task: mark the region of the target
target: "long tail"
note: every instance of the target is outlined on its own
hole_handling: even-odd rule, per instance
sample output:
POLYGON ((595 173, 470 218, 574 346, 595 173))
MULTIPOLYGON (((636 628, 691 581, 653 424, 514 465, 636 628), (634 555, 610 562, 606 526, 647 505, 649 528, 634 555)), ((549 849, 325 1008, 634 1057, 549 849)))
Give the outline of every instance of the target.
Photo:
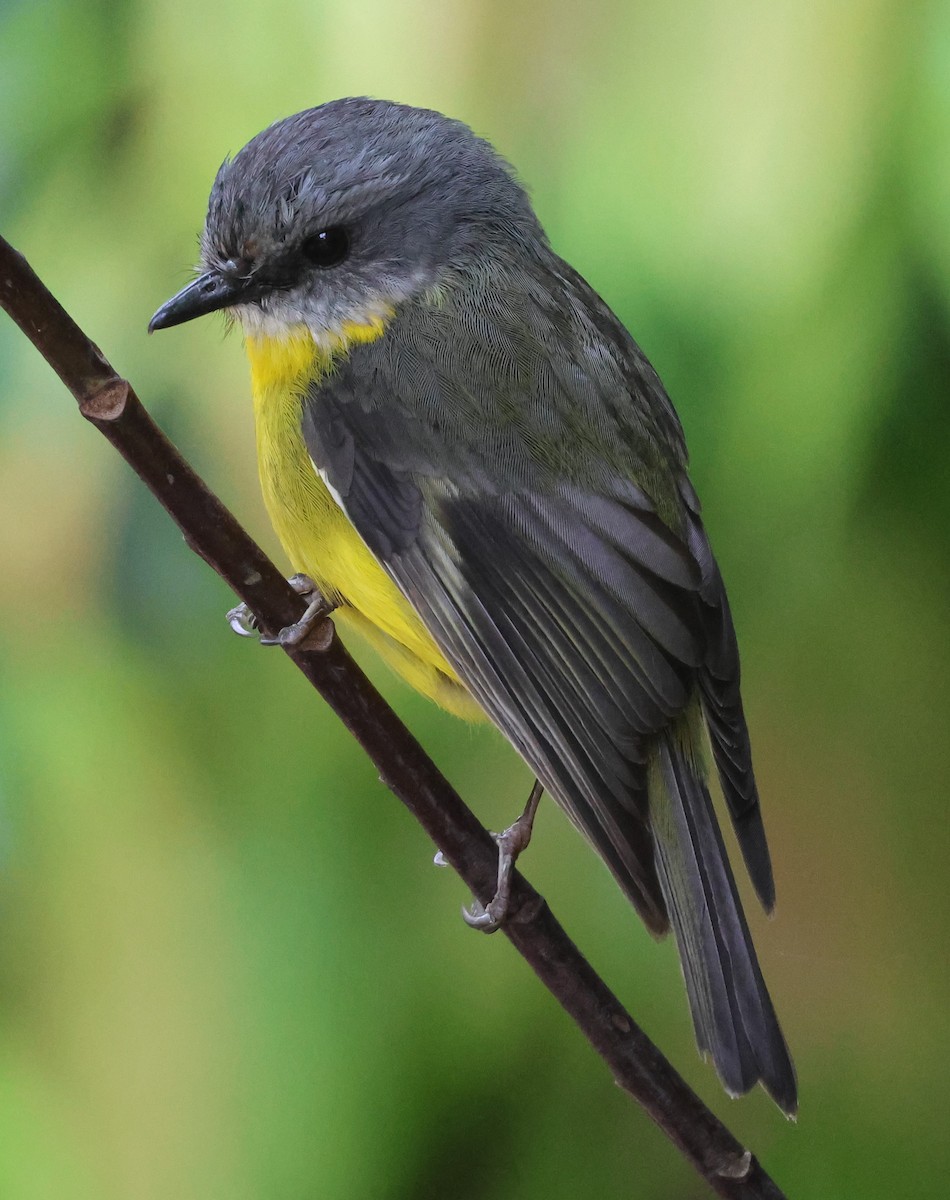
POLYGON ((688 721, 684 719, 678 730, 662 735, 651 764, 649 790, 650 822, 655 840, 655 856, 660 884, 677 941, 699 1049, 710 1054, 726 1090, 735 1095, 743 1094, 760 1081, 782 1110, 791 1117, 797 1110, 797 1089, 794 1068, 760 970, 703 773, 691 753, 688 721))

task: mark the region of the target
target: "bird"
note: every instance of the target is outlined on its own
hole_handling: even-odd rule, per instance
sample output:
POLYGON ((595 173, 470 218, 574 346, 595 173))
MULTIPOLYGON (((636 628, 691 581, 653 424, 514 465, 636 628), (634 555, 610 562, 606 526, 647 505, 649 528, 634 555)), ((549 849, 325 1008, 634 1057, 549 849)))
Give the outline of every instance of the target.
POLYGON ((333 100, 272 123, 220 166, 210 192, 197 277, 153 315, 148 332, 221 310, 242 327, 250 369, 260 478, 266 509, 294 569, 416 689, 459 717, 493 721, 538 778, 531 800, 548 792, 600 855, 652 934, 675 936, 699 1050, 734 1097, 760 1083, 787 1116, 797 1113, 796 1072, 761 972, 709 790, 716 774, 748 873, 761 904, 771 912, 776 895, 741 697, 737 641, 726 593, 690 478, 683 428, 655 369, 619 319, 582 276, 555 253, 511 164, 466 124, 430 110, 364 97, 333 100))

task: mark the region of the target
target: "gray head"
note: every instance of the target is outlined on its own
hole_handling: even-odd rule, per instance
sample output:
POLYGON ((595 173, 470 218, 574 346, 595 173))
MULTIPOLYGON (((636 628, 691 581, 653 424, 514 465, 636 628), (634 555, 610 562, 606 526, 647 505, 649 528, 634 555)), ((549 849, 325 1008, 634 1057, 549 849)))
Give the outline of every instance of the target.
POLYGON ((341 99, 297 114, 267 128, 220 168, 211 193, 201 245, 203 274, 154 314, 149 331, 220 309, 231 309, 248 331, 277 335, 291 326, 307 325, 318 340, 351 322, 364 323, 390 314, 401 302, 433 292, 478 256, 496 255, 503 261, 544 241, 527 197, 506 161, 465 125, 434 112, 372 99, 341 99))

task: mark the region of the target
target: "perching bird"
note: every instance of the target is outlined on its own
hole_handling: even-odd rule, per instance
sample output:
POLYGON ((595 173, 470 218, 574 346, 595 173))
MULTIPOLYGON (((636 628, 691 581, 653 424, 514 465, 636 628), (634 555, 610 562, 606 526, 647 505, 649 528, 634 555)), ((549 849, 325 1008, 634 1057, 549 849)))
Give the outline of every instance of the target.
POLYGON ((675 932, 699 1047, 710 1054, 729 1093, 742 1094, 760 1080, 786 1114, 796 1111, 795 1073, 757 962, 706 784, 714 762, 749 874, 764 907, 773 908, 774 888, 739 690, 739 655, 727 599, 689 478, 682 428, 659 378, 625 328, 582 277, 554 253, 512 168, 468 127, 437 113, 370 99, 343 99, 286 118, 261 133, 217 172, 202 240, 202 275, 155 313, 150 330, 225 308, 243 325, 251 370, 261 482, 269 514, 296 571, 303 572, 415 687, 462 717, 488 714, 600 854, 654 935, 675 932))

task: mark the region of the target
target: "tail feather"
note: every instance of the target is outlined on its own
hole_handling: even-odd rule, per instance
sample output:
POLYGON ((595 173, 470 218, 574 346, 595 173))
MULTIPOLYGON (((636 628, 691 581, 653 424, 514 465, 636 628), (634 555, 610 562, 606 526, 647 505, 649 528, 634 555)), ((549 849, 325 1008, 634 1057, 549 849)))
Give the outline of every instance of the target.
POLYGON ((794 1068, 759 967, 709 793, 698 768, 675 733, 667 733, 658 743, 650 780, 650 823, 654 834, 659 881, 677 941, 699 1049, 711 1055, 725 1088, 734 1095, 744 1094, 759 1081, 787 1115, 794 1115, 798 1103, 794 1068))
POLYGON ((699 501, 688 479, 683 475, 680 484, 688 512, 687 537, 691 553, 701 569, 702 582, 699 593, 703 606, 706 646, 705 660, 699 675, 702 705, 712 749, 725 799, 751 880, 765 909, 771 911, 775 902, 775 887, 752 765, 751 751, 740 692, 740 666, 737 640, 723 580, 701 521, 699 501))

